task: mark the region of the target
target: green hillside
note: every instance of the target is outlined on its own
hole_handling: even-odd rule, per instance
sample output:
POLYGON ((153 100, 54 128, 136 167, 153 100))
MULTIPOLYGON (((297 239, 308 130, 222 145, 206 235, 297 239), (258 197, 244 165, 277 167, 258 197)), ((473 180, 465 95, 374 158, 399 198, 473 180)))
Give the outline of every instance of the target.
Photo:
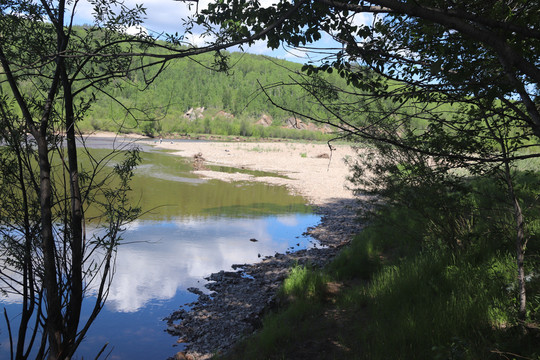
MULTIPOLYGON (((139 133, 151 136, 179 136, 204 134, 264 138, 279 138, 325 140, 335 137, 336 127, 311 122, 308 117, 297 116, 272 104, 271 99, 284 108, 328 123, 340 123, 333 112, 340 112, 348 124, 364 124, 371 121, 367 113, 378 113, 378 107, 384 104, 388 99, 367 100, 357 96, 362 90, 347 86, 346 81, 338 73, 322 72, 309 76, 303 71, 301 64, 264 56, 237 52, 227 53, 230 69, 225 72, 212 70, 215 60, 213 53, 202 54, 192 58, 186 58, 169 61, 164 69, 157 67, 131 72, 124 78, 116 78, 103 88, 92 89, 93 95, 88 92, 83 95, 84 101, 95 98, 89 110, 76 122, 79 130, 87 133, 100 130, 124 133, 139 133), (317 103, 317 97, 311 96, 305 88, 316 93, 332 110, 325 109, 317 103), (154 78, 157 71, 162 72, 154 78)), ((21 90, 30 97, 34 97, 35 87, 31 78, 20 79, 21 90)), ((10 94, 7 82, 2 81, 1 85, 6 94, 10 94)), ((412 126, 422 129, 425 124, 412 121, 412 126)), ((84 32, 83 27, 75 27, 75 33, 84 32)), ((77 86, 84 86, 87 80, 82 80, 77 86)), ((92 65, 99 68, 99 62, 92 65)))
MULTIPOLYGON (((83 131, 101 130, 144 133, 148 135, 169 134, 208 134, 322 139, 326 137, 323 132, 331 131, 314 125, 303 119, 294 126, 286 121, 293 115, 272 105, 265 94, 260 89, 261 85, 268 86, 268 95, 274 98, 284 105, 301 113, 313 112, 313 105, 298 86, 270 86, 281 84, 291 84, 291 75, 301 70, 301 64, 251 54, 231 53, 230 58, 231 69, 227 73, 214 71, 208 68, 213 62, 213 54, 199 55, 196 60, 182 59, 173 62, 145 89, 144 78, 149 76, 140 72, 132 74, 125 82, 118 82, 106 90, 110 96, 98 96, 97 102, 87 117, 79 123, 79 128, 83 131)), ((335 76, 335 81, 341 81, 340 77, 335 76)))

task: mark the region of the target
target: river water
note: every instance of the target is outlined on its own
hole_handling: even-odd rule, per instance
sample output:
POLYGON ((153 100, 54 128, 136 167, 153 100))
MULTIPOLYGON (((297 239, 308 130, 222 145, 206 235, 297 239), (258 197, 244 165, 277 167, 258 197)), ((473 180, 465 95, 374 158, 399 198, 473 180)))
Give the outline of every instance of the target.
MULTIPOLYGON (((196 296, 185 289, 192 286, 204 289, 204 277, 214 272, 231 269, 231 265, 254 262, 263 256, 310 247, 314 240, 302 235, 306 228, 316 225, 321 218, 313 213, 302 197, 289 195, 285 188, 257 183, 232 183, 201 179, 190 172, 191 166, 188 160, 155 150, 148 146, 142 148, 142 162, 132 183, 133 198, 146 211, 138 220, 128 226, 124 235, 124 243, 118 250, 115 275, 107 302, 79 349, 75 358, 93 359, 104 345, 108 344, 105 353, 108 359, 166 359, 182 349, 182 345, 176 345, 176 338, 165 332, 166 324, 162 319, 183 305, 195 300, 196 296)), ((110 139, 93 139, 88 145, 93 148, 92 155, 100 158, 113 146, 110 139)), ((7 333, 3 322, 0 331, 0 358, 9 358, 7 333)), ((17 302, 3 301, 12 319, 16 320, 17 302)), ((221 171, 242 171, 246 170, 222 168, 221 171)))

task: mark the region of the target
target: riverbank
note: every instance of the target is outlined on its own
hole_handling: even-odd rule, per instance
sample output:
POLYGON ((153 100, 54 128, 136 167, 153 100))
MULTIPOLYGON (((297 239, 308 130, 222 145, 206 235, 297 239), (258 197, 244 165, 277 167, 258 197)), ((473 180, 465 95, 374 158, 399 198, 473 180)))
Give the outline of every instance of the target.
POLYGON ((189 310, 182 308, 166 318, 168 331, 171 335, 178 336, 178 344, 185 344, 185 348, 176 354, 171 360, 184 359, 203 360, 210 359, 216 354, 224 354, 238 342, 259 328, 266 313, 279 306, 278 290, 294 266, 308 266, 313 269, 321 268, 330 262, 361 228, 361 224, 355 221, 354 200, 348 198, 323 205, 318 208, 322 216, 321 223, 316 227, 307 229, 306 234, 315 238, 326 246, 269 256, 257 263, 232 265, 235 271, 222 271, 210 275, 207 279, 209 283, 205 285, 206 291, 192 288, 187 290, 199 295, 198 300, 187 305, 189 310))
POLYGON ((167 317, 167 331, 178 338, 179 343, 186 345, 174 358, 210 359, 214 354, 227 352, 234 344, 260 327, 265 313, 276 306, 278 289, 294 265, 308 265, 314 268, 322 267, 335 257, 339 251, 361 228, 355 220, 355 201, 352 191, 346 187, 349 170, 346 160, 356 154, 350 146, 307 143, 261 142, 254 143, 222 142, 191 142, 166 140, 162 141, 151 140, 146 143, 187 158, 197 159, 197 168, 194 172, 204 177, 226 181, 257 181, 286 186, 293 192, 304 196, 322 216, 321 223, 314 228, 307 229, 305 233, 318 240, 324 246, 267 257, 254 264, 237 264, 233 266, 234 271, 223 271, 210 275, 204 289, 188 289, 199 296, 197 301, 187 305, 188 311, 184 307, 167 317), (276 173, 280 176, 257 176, 239 172, 233 173, 204 169, 212 165, 232 167, 242 169, 276 173))
MULTIPOLYGON (((167 343, 160 346, 167 353, 156 358, 164 358, 178 352, 174 358, 209 358, 216 353, 225 353, 224 359, 335 359, 442 358, 465 356, 472 358, 516 357, 535 358, 540 353, 537 314, 531 311, 530 323, 516 321, 516 278, 511 227, 495 225, 507 223, 508 213, 500 204, 497 181, 488 179, 469 179, 473 191, 467 192, 466 188, 458 190, 459 205, 455 203, 456 189, 441 192, 450 202, 432 201, 433 191, 429 182, 404 188, 406 192, 417 194, 412 202, 397 199, 370 220, 369 228, 363 229, 346 248, 341 247, 358 229, 345 234, 338 231, 354 223, 353 200, 333 203, 321 208, 335 211, 335 216, 325 216, 321 225, 309 231, 320 232, 324 237, 334 235, 334 247, 273 256, 258 263, 236 266, 236 271, 220 272, 211 276, 209 289, 191 289, 202 295, 189 311, 179 311, 159 325, 162 330, 166 328, 188 346, 169 347, 176 339, 167 336, 167 343), (475 218, 472 226, 468 221, 461 236, 469 245, 452 250, 445 246, 445 226, 461 226, 461 219, 475 218), (289 300, 285 307, 277 303, 275 292, 288 274, 288 266, 296 262, 302 264, 309 262, 315 265, 301 269, 297 268, 285 282, 284 298, 289 300), (339 252, 337 260, 322 272, 315 269, 339 252), (457 212, 448 218, 448 206, 457 212), (351 217, 346 219, 346 210, 350 211, 351 217), (263 316, 265 325, 259 328, 263 316), (478 209, 477 204, 487 205, 478 209)), ((531 294, 538 294, 537 265, 533 261, 531 268, 531 294)), ((535 191, 530 185, 536 178, 528 175, 519 184, 520 188, 535 191)), ((175 263, 190 255, 179 251, 169 262, 175 263)), ((152 281, 162 284, 163 276, 151 276, 152 281)), ((539 308, 532 295, 529 309, 539 308)), ((528 250, 534 258, 539 250, 534 246, 528 250)), ((174 277, 181 277, 183 270, 172 273, 174 277)), ((150 327, 145 327, 145 337, 150 334, 150 327)), ((182 305, 182 301, 174 301, 175 306, 182 305)))
POLYGON ((227 181, 253 181, 286 186, 292 193, 304 196, 310 204, 318 206, 333 202, 340 199, 353 199, 354 195, 349 186, 348 178, 350 170, 347 160, 355 158, 358 152, 349 145, 332 143, 331 145, 318 142, 270 141, 243 141, 236 139, 229 141, 210 140, 160 139, 146 137, 138 134, 118 134, 100 131, 84 135, 89 137, 126 139, 168 151, 175 155, 191 159, 197 156, 200 163, 208 167, 200 167, 194 172, 202 177, 227 181), (269 176, 252 175, 245 172, 223 172, 209 169, 212 165, 229 167, 241 169, 274 173, 279 176, 269 176))
MULTIPOLYGON (((355 220, 355 199, 351 190, 347 188, 348 165, 344 161, 356 154, 350 146, 315 143, 265 142, 225 142, 161 140, 139 138, 137 141, 189 159, 197 158, 197 168, 196 173, 204 177, 226 181, 258 181, 288 187, 291 192, 303 195, 317 210, 322 216, 321 223, 314 228, 306 229, 306 233, 319 241, 324 246, 267 257, 254 264, 237 264, 233 266, 234 271, 223 271, 208 276, 209 283, 202 289, 191 288, 187 289, 200 296, 197 301, 181 308, 167 318, 167 331, 178 338, 178 343, 185 346, 173 359, 208 359, 217 353, 225 353, 237 342, 260 327, 263 316, 277 305, 277 291, 295 264, 318 268, 326 265, 361 228, 355 220), (212 165, 237 168, 242 170, 238 172, 225 172, 209 170, 212 165), (251 175, 243 170, 261 171, 278 174, 251 175)), ((100 137, 115 136, 110 134, 95 134, 100 137)))
MULTIPOLYGON (((209 295, 197 289, 191 290, 201 295, 189 311, 178 311, 168 319, 168 330, 188 345, 172 359, 210 359, 216 354, 224 354, 223 359, 288 358, 293 359, 364 358, 368 359, 409 358, 448 358, 456 355, 474 358, 513 357, 535 358, 538 353, 538 323, 533 312, 529 323, 516 322, 515 303, 515 271, 513 255, 507 242, 512 236, 505 232, 483 233, 481 238, 474 237, 475 244, 499 244, 495 246, 473 246, 460 248, 457 253, 439 244, 440 232, 431 230, 426 221, 416 221, 417 214, 424 214, 431 193, 428 183, 415 189, 422 196, 418 202, 395 203, 385 209, 384 215, 371 219, 369 227, 360 232, 360 225, 354 221, 354 200, 330 201, 320 207, 322 212, 329 211, 318 227, 307 230, 318 238, 331 239, 327 248, 313 249, 269 257, 258 263, 237 265, 234 270, 211 275, 208 289, 215 292, 209 295), (285 283, 286 306, 280 306, 276 292, 288 275, 290 266, 308 264, 312 265, 295 271, 285 283), (337 261, 322 271, 317 270, 338 253, 337 261), (355 232, 360 234, 346 249, 341 250, 355 232), (340 232, 348 227, 351 232, 340 232), (265 324, 260 328, 263 316, 265 324)), ((495 218, 474 217, 481 220, 467 234, 478 234, 478 229, 487 229, 495 222, 502 223, 508 214, 495 212, 495 218)), ((476 190, 471 202, 497 198, 476 190)), ((446 222, 444 210, 434 207, 436 217, 446 222)), ((532 294, 538 283, 531 283, 532 294)), ((539 252, 533 247, 532 254, 539 252)), ((532 302, 531 309, 538 305, 532 302)))

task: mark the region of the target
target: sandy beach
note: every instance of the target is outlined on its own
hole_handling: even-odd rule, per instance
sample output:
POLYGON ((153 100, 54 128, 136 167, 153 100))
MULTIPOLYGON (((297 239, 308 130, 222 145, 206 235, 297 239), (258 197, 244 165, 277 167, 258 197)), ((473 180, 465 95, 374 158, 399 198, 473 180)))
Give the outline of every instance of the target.
POLYGON ((218 165, 253 170, 277 173, 280 177, 272 176, 255 176, 243 173, 227 173, 202 169, 194 172, 204 177, 229 181, 259 181, 288 187, 292 193, 299 194, 307 198, 310 203, 316 205, 324 205, 339 199, 350 199, 354 197, 351 190, 347 189, 348 184, 347 177, 350 173, 349 167, 345 164, 345 159, 356 156, 354 151, 349 145, 332 145, 332 151, 327 144, 315 143, 280 142, 230 142, 208 141, 177 141, 165 140, 161 142, 153 140, 138 140, 147 144, 170 151, 174 154, 188 158, 192 158, 197 154, 201 154, 204 159, 204 164, 211 165, 218 165))

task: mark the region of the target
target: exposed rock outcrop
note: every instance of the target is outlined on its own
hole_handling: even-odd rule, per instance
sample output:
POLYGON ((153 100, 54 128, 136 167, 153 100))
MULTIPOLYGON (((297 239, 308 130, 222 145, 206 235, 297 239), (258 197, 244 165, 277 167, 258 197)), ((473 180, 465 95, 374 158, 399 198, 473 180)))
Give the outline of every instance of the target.
POLYGON ((191 121, 195 121, 193 120, 199 119, 204 117, 204 113, 205 109, 204 107, 199 107, 195 108, 191 108, 185 113, 184 113, 183 117, 190 120, 191 121))
POLYGON ((290 117, 285 120, 285 127, 295 129, 301 130, 306 129, 306 125, 300 118, 294 117, 290 117))
POLYGON ((269 115, 263 114, 260 118, 256 123, 257 125, 261 125, 265 127, 272 125, 273 121, 272 117, 269 115))
POLYGON ((220 118, 233 119, 235 116, 231 113, 229 113, 223 110, 219 110, 214 117, 215 118, 220 118))

